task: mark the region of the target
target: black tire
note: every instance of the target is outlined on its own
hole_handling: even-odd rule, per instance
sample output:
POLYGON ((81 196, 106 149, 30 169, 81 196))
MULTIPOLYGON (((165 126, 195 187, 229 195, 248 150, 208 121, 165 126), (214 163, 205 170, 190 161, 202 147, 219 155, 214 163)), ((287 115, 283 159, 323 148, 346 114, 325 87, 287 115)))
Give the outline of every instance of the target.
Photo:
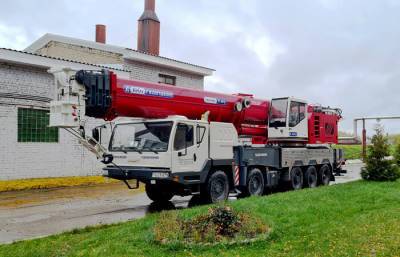
POLYGON ((153 201, 156 202, 166 202, 171 200, 174 195, 174 193, 170 190, 169 190, 167 186, 163 185, 156 185, 146 184, 145 188, 147 196, 153 201))
POLYGON ((303 188, 303 183, 304 179, 303 176, 303 172, 301 168, 299 167, 293 167, 291 171, 291 185, 292 189, 297 190, 299 190, 303 188))
POLYGON ((308 188, 314 188, 318 186, 318 173, 316 168, 314 167, 316 166, 309 166, 306 171, 304 181, 304 186, 308 188))
POLYGON ((332 174, 331 169, 329 165, 326 164, 322 166, 319 171, 319 185, 324 186, 328 186, 330 183, 332 174))
POLYGON ((247 182, 246 186, 243 190, 242 194, 239 196, 242 197, 255 196, 259 196, 263 195, 264 191, 264 186, 265 186, 264 182, 264 178, 262 173, 258 168, 254 168, 252 169, 251 169, 247 177, 247 182))
POLYGON ((229 191, 229 183, 227 175, 222 171, 215 171, 214 173, 210 175, 207 181, 203 186, 201 192, 201 196, 206 202, 211 203, 215 203, 227 200, 228 199, 229 191))

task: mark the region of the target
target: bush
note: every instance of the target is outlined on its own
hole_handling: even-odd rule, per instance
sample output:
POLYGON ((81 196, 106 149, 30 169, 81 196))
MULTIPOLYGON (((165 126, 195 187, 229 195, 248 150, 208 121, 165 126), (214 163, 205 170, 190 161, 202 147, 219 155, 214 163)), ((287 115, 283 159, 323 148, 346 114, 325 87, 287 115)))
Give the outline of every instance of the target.
POLYGON ((158 222, 154 228, 155 240, 161 243, 207 243, 230 242, 237 240, 244 240, 253 239, 260 235, 264 235, 269 231, 268 227, 259 218, 247 213, 238 213, 228 206, 211 207, 206 214, 199 215, 191 219, 187 220, 178 217, 177 212, 172 212, 162 213, 158 222))
POLYGON ((394 181, 400 178, 400 174, 399 167, 391 160, 384 158, 390 155, 390 146, 388 142, 388 138, 384 134, 383 127, 376 127, 376 133, 372 139, 372 146, 369 147, 369 151, 367 155, 366 162, 366 167, 362 169, 361 175, 363 179, 367 180, 378 181, 394 181))
POLYGON ((395 148, 394 157, 394 159, 396 163, 398 166, 399 168, 400 166, 400 143, 399 141, 395 148))

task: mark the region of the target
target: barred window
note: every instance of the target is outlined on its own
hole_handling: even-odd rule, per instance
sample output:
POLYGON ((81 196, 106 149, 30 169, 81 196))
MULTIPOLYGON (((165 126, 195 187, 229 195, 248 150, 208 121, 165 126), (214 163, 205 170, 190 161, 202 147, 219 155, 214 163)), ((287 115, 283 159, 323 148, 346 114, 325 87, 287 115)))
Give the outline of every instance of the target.
POLYGON ((59 133, 58 128, 49 128, 49 111, 45 110, 32 109, 22 108, 18 108, 18 142, 42 142, 53 143, 58 142, 59 137, 59 133))
POLYGON ((176 77, 174 76, 167 75, 163 74, 159 74, 159 83, 171 85, 176 85, 176 77))

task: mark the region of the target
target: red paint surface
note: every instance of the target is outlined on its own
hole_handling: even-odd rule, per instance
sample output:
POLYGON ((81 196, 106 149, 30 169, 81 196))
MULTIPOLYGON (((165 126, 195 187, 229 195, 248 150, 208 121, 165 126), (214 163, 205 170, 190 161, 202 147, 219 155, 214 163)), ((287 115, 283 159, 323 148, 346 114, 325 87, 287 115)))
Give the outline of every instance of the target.
POLYGON ((106 119, 111 120, 118 116, 153 118, 165 118, 172 115, 181 115, 190 119, 199 120, 205 112, 210 111, 209 120, 213 121, 233 123, 241 135, 250 135, 266 137, 266 127, 268 115, 269 101, 256 99, 249 96, 233 95, 229 95, 198 90, 178 87, 161 84, 153 84, 139 81, 123 80, 118 79, 113 75, 111 84, 112 96, 112 105, 106 119), (131 86, 154 90, 174 95, 170 98, 156 96, 135 94, 125 92, 124 87, 131 86), (252 103, 249 108, 241 112, 234 111, 234 104, 242 101, 245 97, 250 98, 252 103), (205 98, 219 99, 227 102, 224 104, 213 104, 205 102, 205 98))
POLYGON ((338 123, 341 118, 340 116, 334 113, 324 112, 315 112, 313 107, 309 105, 308 110, 309 119, 308 122, 308 133, 309 137, 308 142, 310 144, 323 144, 327 143, 338 144, 338 123))
MULTIPOLYGON (((106 119, 111 120, 119 116, 126 117, 139 117, 153 119, 161 119, 173 115, 180 115, 195 120, 201 119, 202 115, 208 111, 210 112, 209 121, 233 123, 237 130, 239 135, 252 137, 253 143, 264 144, 267 142, 268 130, 268 116, 270 105, 270 100, 255 99, 252 95, 231 95, 179 87, 161 84, 156 84, 139 81, 117 79, 114 73, 111 80, 111 89, 112 105, 108 112, 106 119), (167 97, 129 93, 125 91, 124 87, 132 87, 162 92, 171 97, 167 97), (234 111, 234 106, 237 102, 241 102, 246 98, 250 99, 251 103, 250 107, 240 112, 234 111), (223 104, 206 103, 205 98, 218 99, 226 102, 223 104)), ((337 143, 338 139, 338 122, 341 117, 335 113, 323 112, 316 112, 312 106, 308 106, 309 144, 337 143)))

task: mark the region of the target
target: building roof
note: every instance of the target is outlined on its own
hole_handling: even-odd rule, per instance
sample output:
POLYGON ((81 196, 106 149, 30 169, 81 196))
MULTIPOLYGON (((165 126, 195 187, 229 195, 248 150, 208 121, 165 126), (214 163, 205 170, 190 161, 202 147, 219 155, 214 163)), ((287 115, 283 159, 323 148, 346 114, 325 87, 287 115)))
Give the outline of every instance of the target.
POLYGON ((49 69, 50 68, 70 68, 76 70, 84 69, 91 70, 96 70, 107 69, 113 71, 120 76, 125 78, 129 78, 130 71, 126 70, 115 67, 104 65, 98 65, 69 60, 60 58, 51 57, 33 53, 4 48, 0 48, 0 62, 12 63, 17 64, 49 69))
POLYGON ((121 54, 125 60, 130 60, 137 61, 154 65, 170 68, 187 72, 204 76, 211 76, 215 70, 208 68, 188 63, 165 57, 152 55, 135 50, 118 46, 107 44, 98 43, 93 41, 79 39, 75 38, 52 34, 47 33, 29 46, 24 50, 27 52, 34 53, 45 46, 52 41, 57 42, 100 50, 114 53, 121 54))

